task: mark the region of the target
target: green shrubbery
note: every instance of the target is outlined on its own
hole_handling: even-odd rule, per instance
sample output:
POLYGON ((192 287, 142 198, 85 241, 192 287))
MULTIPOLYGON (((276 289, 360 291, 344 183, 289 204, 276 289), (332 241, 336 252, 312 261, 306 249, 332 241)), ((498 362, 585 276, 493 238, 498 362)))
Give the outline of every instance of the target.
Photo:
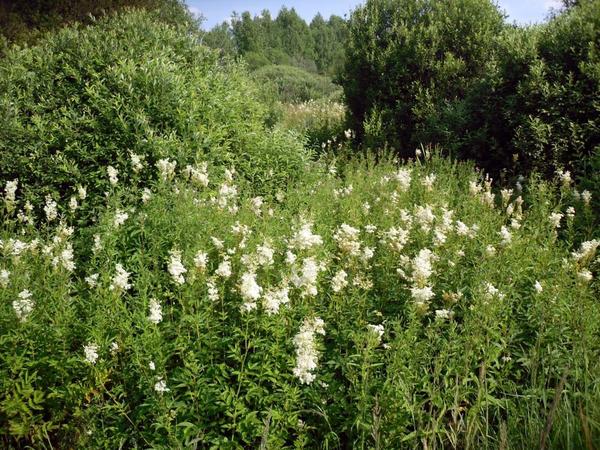
POLYGON ((181 169, 199 158, 215 165, 235 164, 257 191, 277 184, 282 185, 301 174, 306 157, 300 142, 285 133, 266 131, 264 125, 266 109, 258 100, 258 92, 239 65, 220 62, 215 52, 201 46, 183 29, 159 23, 151 13, 137 12, 101 21, 91 28, 69 28, 50 36, 31 49, 11 49, 0 63, 0 171, 4 180, 18 178, 23 197, 38 206, 48 194, 54 196, 60 207, 83 186, 91 197, 90 207, 95 207, 110 188, 107 167, 112 166, 117 170, 119 180, 126 185, 143 187, 151 178, 152 171, 133 169, 136 154, 144 167, 153 166, 162 158, 171 157, 181 169))
POLYGON ((496 6, 488 0, 462 0, 449 3, 436 0, 371 0, 353 14, 344 83, 348 105, 359 133, 369 145, 378 146, 387 143, 403 154, 409 154, 421 143, 436 143, 454 155, 473 159, 495 173, 507 168, 517 174, 535 170, 551 177, 557 169, 570 169, 589 186, 596 186, 594 165, 600 151, 599 94, 600 2, 585 1, 550 20, 547 24, 526 28, 506 25, 496 6))
POLYGON ((208 169, 204 185, 179 172, 161 174, 141 207, 126 185, 115 185, 97 224, 89 229, 89 239, 78 241, 67 216, 63 225, 41 230, 5 219, 0 236, 0 434, 3 447, 117 448, 122 447, 304 448, 499 447, 531 448, 537 446, 549 416, 554 422, 547 439, 552 448, 584 448, 583 424, 587 423, 591 439, 599 439, 600 370, 597 297, 589 269, 597 270, 592 241, 582 253, 573 237, 574 222, 589 220, 589 208, 576 202, 575 219, 553 195, 554 186, 535 182, 497 197, 471 167, 436 159, 400 167, 388 162, 358 161, 312 169, 297 186, 262 199, 240 186, 234 173, 208 169), (90 256, 73 266, 71 246, 84 247, 90 256), (554 413, 551 405, 557 394, 560 400, 554 413))

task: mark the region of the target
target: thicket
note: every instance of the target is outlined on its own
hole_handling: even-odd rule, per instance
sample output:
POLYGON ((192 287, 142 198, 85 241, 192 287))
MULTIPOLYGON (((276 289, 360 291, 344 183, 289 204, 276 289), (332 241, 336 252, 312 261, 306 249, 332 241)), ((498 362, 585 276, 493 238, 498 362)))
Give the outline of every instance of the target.
POLYGON ((153 173, 140 168, 157 165, 162 158, 170 157, 180 169, 200 159, 216 166, 234 164, 241 175, 258 191, 284 185, 292 178, 301 176, 306 155, 299 141, 284 131, 265 129, 266 108, 259 100, 260 94, 242 67, 235 63, 221 60, 215 52, 199 44, 184 26, 172 26, 157 20, 156 13, 136 12, 101 20, 93 27, 70 27, 47 37, 31 48, 12 48, 0 62, 0 172, 4 180, 18 179, 20 193, 41 211, 40 204, 48 195, 64 209, 71 198, 76 197, 79 187, 86 188, 90 201, 85 203, 93 210, 112 187, 106 171, 112 166, 120 183, 142 190, 151 179, 153 173))
POLYGON ((126 8, 142 8, 157 13, 156 17, 168 23, 181 25, 186 23, 192 26, 195 22, 182 0, 79 0, 75 1, 67 0, 0 0, 0 41, 5 40, 0 43, 0 55, 8 45, 16 43, 23 44, 31 44, 37 41, 44 33, 75 22, 86 24, 93 23, 97 18, 120 11, 126 8))
POLYGON ((401 155, 408 155, 421 143, 439 144, 451 154, 475 160, 485 168, 496 173, 507 170, 515 174, 536 171, 550 177, 557 170, 571 170, 587 188, 594 190, 595 198, 599 198, 600 136, 600 1, 570 2, 568 10, 556 14, 546 24, 524 28, 506 24, 496 5, 488 0, 460 0, 449 2, 434 0, 369 0, 355 11, 350 20, 350 34, 343 84, 354 126, 365 143, 374 147, 389 144, 401 155))

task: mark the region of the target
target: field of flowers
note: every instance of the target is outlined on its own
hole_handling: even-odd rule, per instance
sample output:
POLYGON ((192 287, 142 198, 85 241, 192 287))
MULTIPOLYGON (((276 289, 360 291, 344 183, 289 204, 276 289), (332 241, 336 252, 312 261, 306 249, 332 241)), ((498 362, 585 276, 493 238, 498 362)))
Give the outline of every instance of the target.
POLYGON ((49 197, 41 217, 33 217, 31 205, 21 201, 19 179, 5 184, 0 240, 0 433, 4 447, 76 448, 530 448, 542 445, 554 448, 591 448, 600 436, 600 368, 599 307, 593 272, 598 269, 597 240, 574 241, 574 222, 590 220, 587 192, 575 199, 568 172, 560 174, 556 186, 529 179, 496 193, 492 182, 469 166, 425 154, 403 165, 391 160, 327 160, 312 164, 303 182, 258 198, 232 167, 223 169, 202 162, 182 168, 167 158, 150 165, 131 160, 131 166, 159 175, 139 196, 120 184, 118 171, 109 166, 105 175, 112 186, 96 224, 78 227, 77 211, 86 201, 86 187, 82 185, 61 214, 49 197))

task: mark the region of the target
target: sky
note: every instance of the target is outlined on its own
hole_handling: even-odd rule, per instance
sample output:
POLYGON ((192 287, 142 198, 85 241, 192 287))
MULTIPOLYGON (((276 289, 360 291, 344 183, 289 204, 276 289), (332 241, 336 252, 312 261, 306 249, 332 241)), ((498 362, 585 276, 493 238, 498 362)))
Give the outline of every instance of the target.
MULTIPOLYGON (((281 6, 294 7, 299 14, 308 22, 319 12, 327 19, 332 13, 340 16, 349 15, 350 11, 363 2, 359 0, 236 0, 185 0, 192 12, 196 14, 201 13, 206 18, 202 28, 208 29, 228 19, 233 11, 242 12, 247 10, 254 14, 258 14, 264 9, 269 9, 274 18, 281 6)), ((560 0, 496 0, 499 5, 508 15, 508 21, 523 24, 542 22, 547 16, 550 9, 558 7, 560 0)))

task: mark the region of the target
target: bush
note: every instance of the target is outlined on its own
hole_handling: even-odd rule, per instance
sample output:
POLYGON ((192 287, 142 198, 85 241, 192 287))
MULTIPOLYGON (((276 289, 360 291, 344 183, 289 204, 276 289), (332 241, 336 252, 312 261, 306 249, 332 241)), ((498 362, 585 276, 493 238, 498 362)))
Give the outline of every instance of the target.
POLYGON ((212 164, 236 165, 242 176, 247 176, 257 191, 284 185, 302 172, 306 156, 301 143, 291 135, 265 130, 266 111, 258 100, 258 92, 241 67, 233 63, 220 61, 217 53, 199 45, 185 29, 156 22, 153 13, 133 12, 100 21, 92 28, 71 27, 51 35, 32 48, 10 50, 0 65, 0 169, 3 181, 18 179, 23 198, 38 206, 47 195, 53 195, 62 212, 80 185, 86 187, 91 200, 87 204, 88 212, 100 204, 105 192, 112 188, 106 169, 111 164, 117 171, 120 184, 142 188, 156 176, 155 164, 162 158, 172 158, 180 169, 201 159, 212 164), (145 168, 135 172, 132 155, 139 155, 145 168))
POLYGON ((272 93, 277 100, 284 103, 297 103, 329 97, 339 96, 341 89, 328 78, 317 74, 308 72, 297 67, 282 65, 268 65, 257 70, 253 73, 253 77, 257 82, 265 90, 272 93))
POLYGON ((199 186, 179 171, 150 185, 153 193, 144 205, 131 204, 131 193, 119 186, 106 199, 106 208, 88 238, 81 242, 91 256, 72 268, 69 249, 76 235, 65 225, 40 231, 7 219, 2 222, 0 276, 0 441, 4 447, 105 448, 260 448, 451 448, 536 448, 550 417, 554 420, 546 438, 550 448, 582 448, 600 438, 600 352, 597 293, 595 241, 587 243, 583 253, 573 237, 573 222, 586 219, 589 211, 579 202, 575 219, 567 213, 569 204, 555 200, 559 188, 534 180, 523 186, 523 193, 505 191, 498 197, 470 166, 436 159, 400 167, 384 160, 377 165, 371 160, 318 167, 285 192, 261 198, 237 184, 237 178, 218 169, 207 170, 208 186, 199 186))

